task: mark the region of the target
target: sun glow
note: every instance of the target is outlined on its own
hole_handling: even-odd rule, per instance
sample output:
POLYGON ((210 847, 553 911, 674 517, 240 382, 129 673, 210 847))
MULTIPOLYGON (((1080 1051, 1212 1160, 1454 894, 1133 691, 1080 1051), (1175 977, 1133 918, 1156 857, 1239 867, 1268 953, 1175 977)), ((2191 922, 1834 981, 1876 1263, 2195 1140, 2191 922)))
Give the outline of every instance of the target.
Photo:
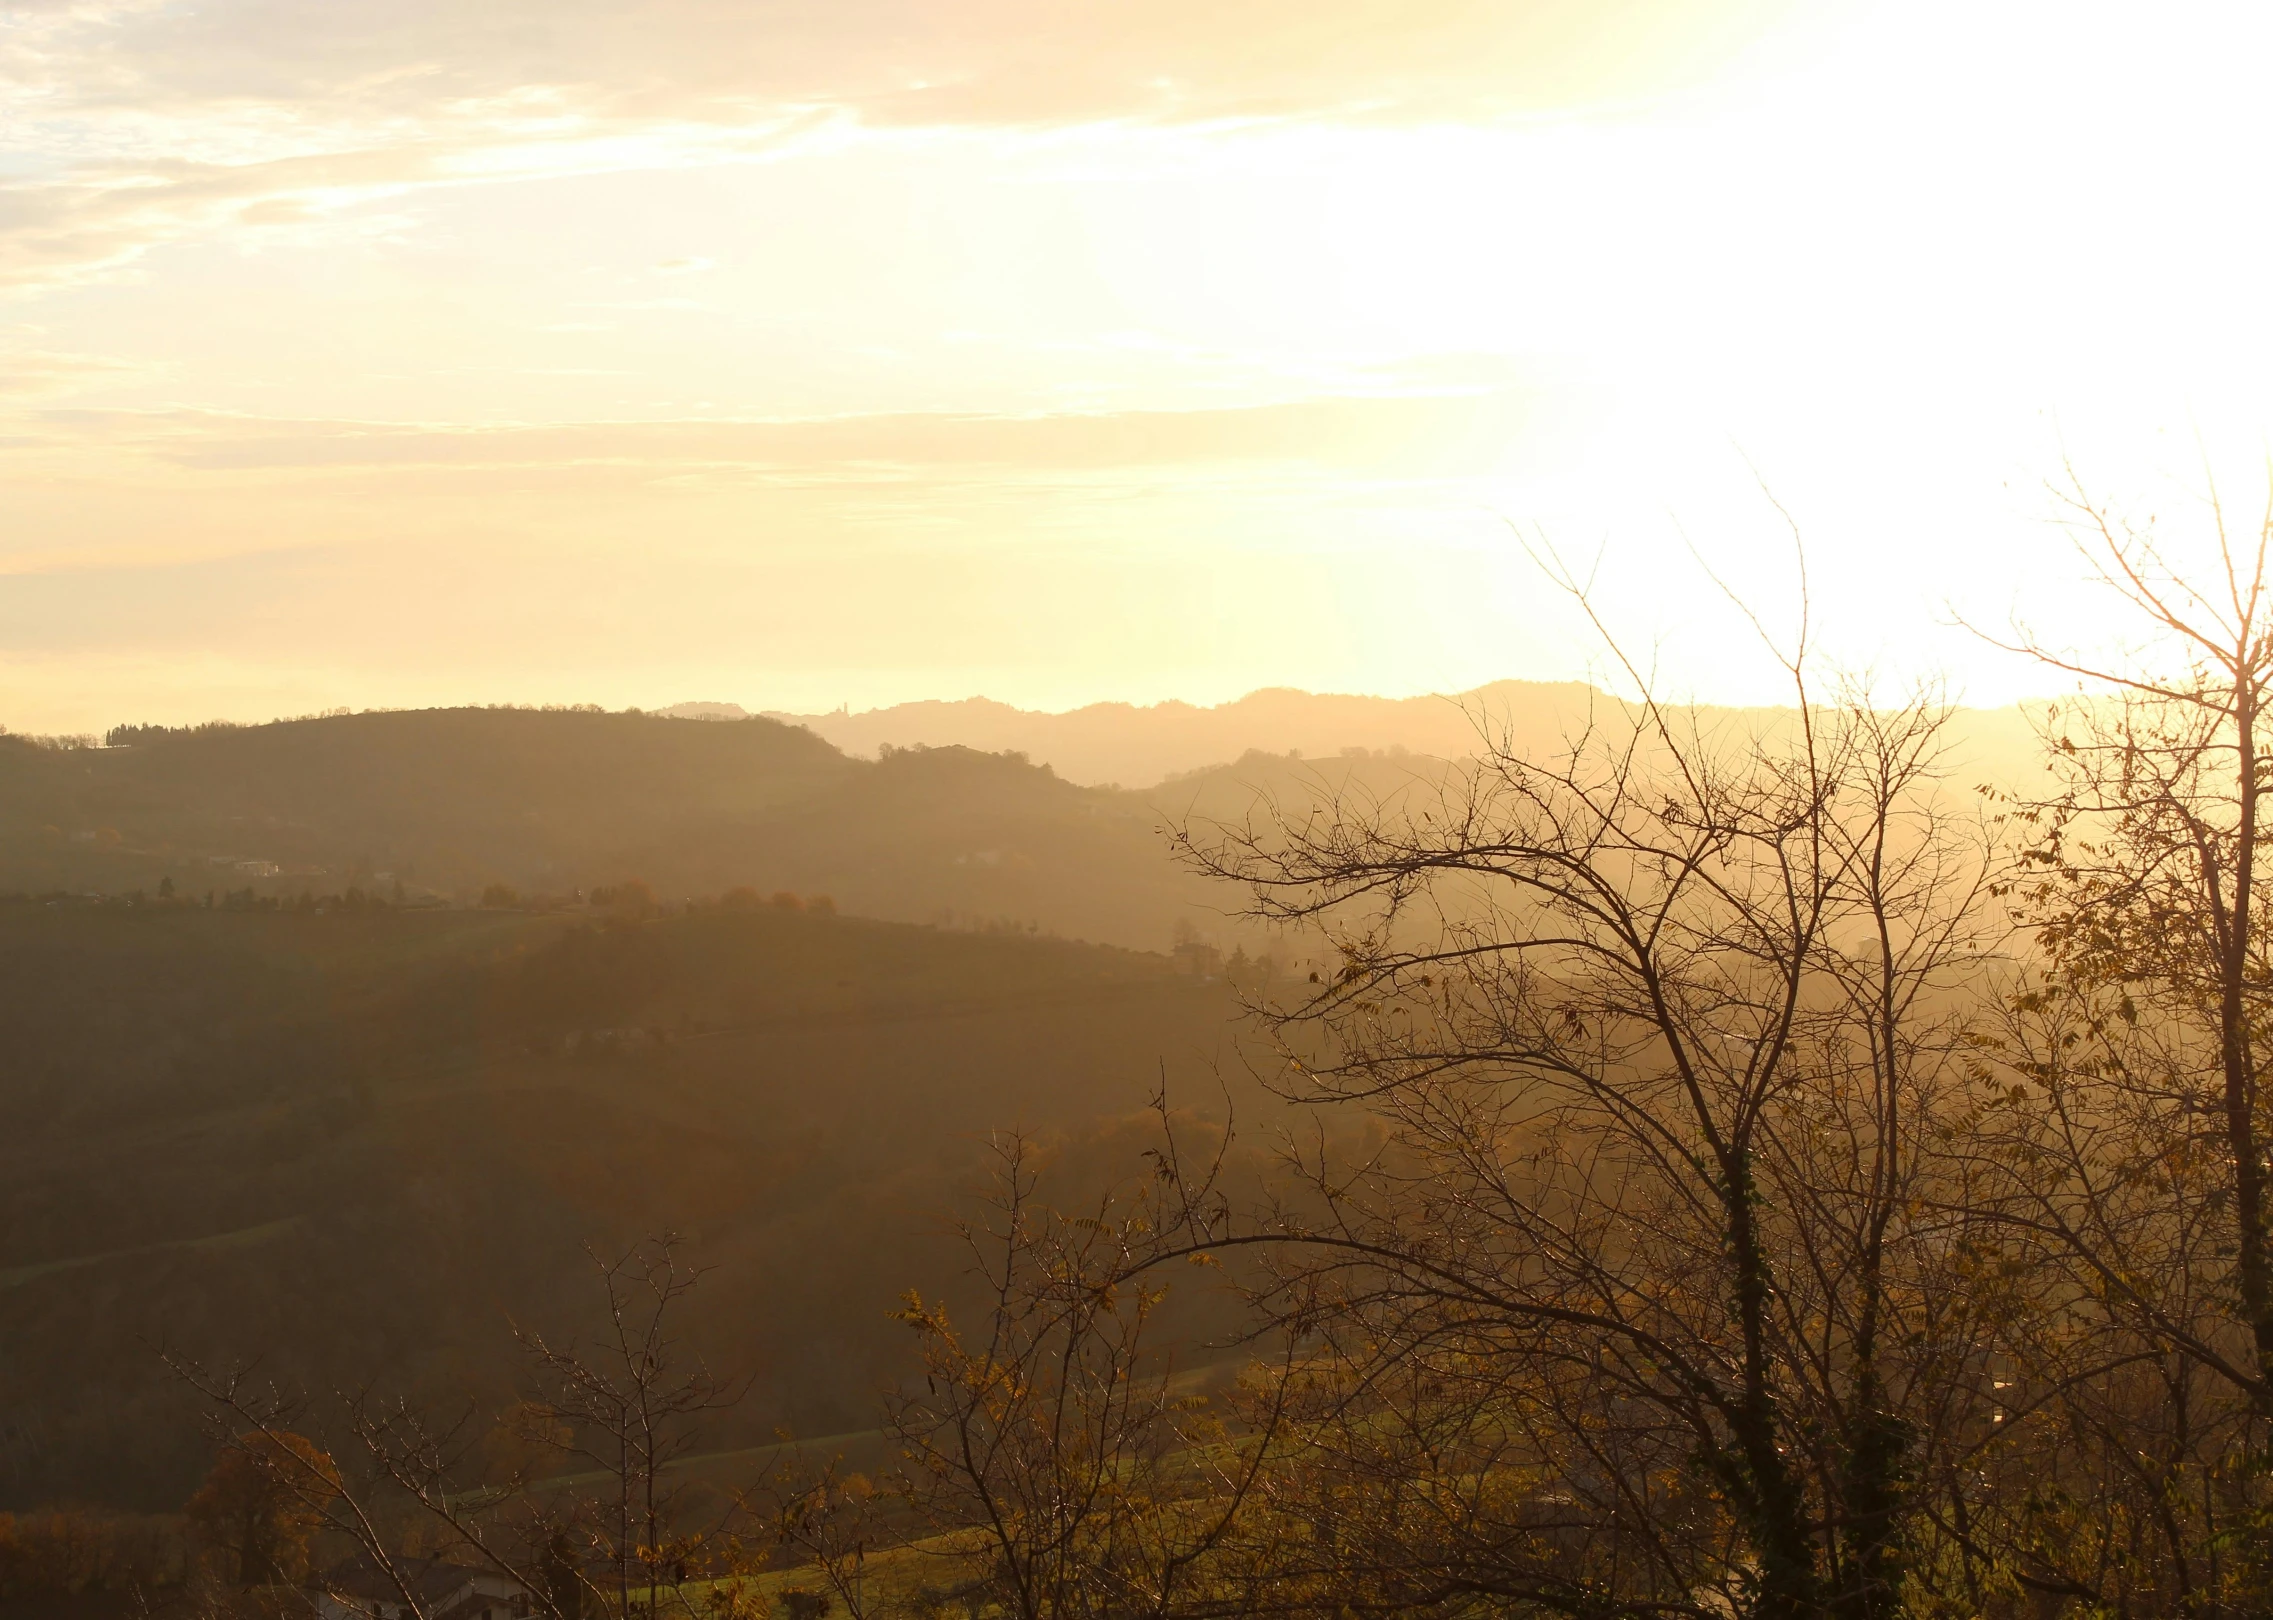
POLYGON ((2205 480, 2260 477, 2273 351, 2258 184, 2273 117, 2251 79, 2273 27, 2254 7, 1639 5, 1497 33, 1464 10, 1387 25, 1370 66, 1274 7, 1241 40, 1175 13, 1110 47, 1002 27, 1000 61, 920 29, 882 77, 858 38, 814 34, 771 56, 692 0, 631 41, 599 27, 482 46, 442 7, 397 7, 395 31, 266 39, 252 8, 133 4, 42 13, 0 25, 12 167, 0 237, 1 718, 33 728, 100 724, 148 656, 172 660, 168 717, 471 696, 667 701, 695 690, 783 708, 983 691, 1027 704, 1229 694, 1271 681, 1397 692, 1584 671, 1591 643, 1515 536, 1600 564, 1606 603, 1676 683, 1713 697, 1763 697, 1772 673, 1736 655, 1696 559, 1781 612, 1795 583, 1780 501, 1803 531, 1825 645, 1902 672, 1944 667, 1984 700, 2034 680, 1946 626, 1950 610, 2000 617, 2021 581, 2068 601, 2044 480, 2068 455, 2097 488, 2177 512, 2205 480), (1089 79, 1058 48, 1160 69, 1089 79))

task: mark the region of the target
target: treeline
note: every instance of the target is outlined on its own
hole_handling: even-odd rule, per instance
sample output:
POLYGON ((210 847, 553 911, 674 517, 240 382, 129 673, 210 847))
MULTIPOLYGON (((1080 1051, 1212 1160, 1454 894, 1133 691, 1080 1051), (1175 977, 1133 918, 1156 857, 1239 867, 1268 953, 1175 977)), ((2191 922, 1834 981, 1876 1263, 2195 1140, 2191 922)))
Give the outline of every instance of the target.
MULTIPOLYGON (((121 724, 110 727, 102 736, 102 746, 109 748, 133 747, 170 738, 195 736, 242 729, 240 722, 214 720, 206 722, 172 727, 156 724, 121 724)), ((351 711, 337 710, 326 713, 343 715, 351 711)), ((318 718, 314 715, 296 718, 318 718)))
MULTIPOLYGON (((327 894, 308 887, 292 893, 262 893, 251 884, 237 889, 210 888, 199 894, 177 886, 169 875, 160 879, 154 890, 133 889, 117 894, 93 894, 64 890, 0 893, 0 905, 92 905, 127 909, 199 907, 234 911, 362 913, 395 909, 434 910, 449 903, 433 897, 411 897, 398 880, 385 892, 353 884, 327 894)), ((562 894, 520 891, 506 884, 490 884, 479 895, 478 908, 538 913, 581 912, 622 920, 637 920, 669 915, 695 915, 708 911, 746 912, 762 908, 835 916, 835 900, 827 894, 803 895, 782 889, 765 895, 750 886, 738 886, 715 896, 697 896, 674 902, 662 900, 645 880, 636 877, 562 894)))
POLYGON ((565 894, 534 892, 525 895, 510 885, 494 883, 484 888, 478 904, 485 909, 548 912, 586 908, 619 918, 634 920, 674 913, 693 915, 706 911, 746 912, 763 908, 825 916, 836 915, 836 901, 827 894, 801 895, 785 889, 766 894, 749 885, 737 885, 715 896, 691 898, 674 904, 661 900, 645 880, 636 877, 565 894))
POLYGON ((79 1505, 21 1514, 0 1513, 0 1604, 20 1611, 43 1607, 53 1610, 70 1602, 109 1599, 121 1612, 186 1586, 196 1554, 183 1518, 171 1515, 139 1515, 79 1505))
MULTIPOLYGON (((173 726, 149 723, 133 723, 111 726, 102 735, 102 746, 110 748, 132 747, 157 742, 247 729, 244 722, 219 719, 173 726)), ((506 704, 485 705, 490 710, 549 713, 602 714, 609 712, 599 704, 506 704)), ((344 718, 359 712, 350 706, 339 706, 281 718, 266 724, 288 725, 306 721, 344 718)), ((91 747, 95 745, 92 733, 71 739, 74 746, 91 747)), ((397 713, 405 711, 367 708, 360 713, 397 713)), ((644 711, 629 707, 623 713, 637 716, 644 711)))

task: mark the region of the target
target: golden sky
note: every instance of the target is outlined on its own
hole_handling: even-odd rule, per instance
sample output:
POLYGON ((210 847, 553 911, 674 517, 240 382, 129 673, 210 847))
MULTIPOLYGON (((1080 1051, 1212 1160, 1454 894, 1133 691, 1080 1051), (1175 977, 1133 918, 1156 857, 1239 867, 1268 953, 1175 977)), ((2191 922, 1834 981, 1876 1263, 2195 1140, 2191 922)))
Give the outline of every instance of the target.
POLYGON ((2209 465, 2246 508, 2263 500, 2273 373, 2267 12, 2254 5, 1719 0, 0 0, 0 719, 19 731, 465 700, 828 707, 977 694, 1053 708, 1101 698, 1218 700, 1267 683, 1396 694, 1598 670, 1602 660, 1514 538, 1522 530, 1592 562, 1609 612, 1675 689, 1724 701, 1773 695, 1698 557, 1780 616, 1793 598, 1790 541, 1763 483, 1802 527, 1821 643, 1894 675, 1944 668, 1979 702, 2046 685, 1947 625, 1952 608, 2000 622, 2017 602, 2074 641, 2099 636, 2042 487, 2067 455, 2105 492, 2183 524, 2209 465))

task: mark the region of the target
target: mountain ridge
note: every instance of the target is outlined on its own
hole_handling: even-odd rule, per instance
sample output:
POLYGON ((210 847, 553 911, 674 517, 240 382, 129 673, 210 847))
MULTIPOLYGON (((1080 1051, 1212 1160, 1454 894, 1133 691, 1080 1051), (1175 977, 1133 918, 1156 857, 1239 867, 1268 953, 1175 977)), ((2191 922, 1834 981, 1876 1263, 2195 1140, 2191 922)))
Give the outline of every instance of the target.
MULTIPOLYGON (((1592 714, 1625 712, 1629 703, 1588 683, 1507 679, 1459 692, 1392 698, 1269 687, 1212 707, 1171 699, 1151 706, 1107 701, 1064 711, 1025 710, 993 699, 922 700, 857 712, 845 709, 817 715, 768 710, 764 717, 807 729, 850 756, 879 757, 885 749, 952 746, 1022 754, 1076 784, 1146 789, 1235 762, 1251 752, 1314 758, 1361 752, 1407 753, 1451 760, 1477 755, 1488 742, 1532 754, 1551 753, 1592 714)), ((2031 726, 2022 708, 1958 709, 1956 726, 1970 755, 1988 759, 2034 748, 2031 726)), ((1794 712, 1785 706, 1703 705, 1697 711, 1716 718, 1765 720, 1794 712)), ((683 704, 668 713, 730 709, 722 704, 683 704)))

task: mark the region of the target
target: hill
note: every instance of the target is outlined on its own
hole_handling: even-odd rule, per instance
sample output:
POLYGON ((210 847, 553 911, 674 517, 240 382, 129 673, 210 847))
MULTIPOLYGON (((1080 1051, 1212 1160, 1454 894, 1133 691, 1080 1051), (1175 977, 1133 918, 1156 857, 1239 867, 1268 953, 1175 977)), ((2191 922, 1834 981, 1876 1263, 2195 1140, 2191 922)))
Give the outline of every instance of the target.
POLYGON ((178 1505, 210 1457, 194 1412, 150 1349, 161 1340, 218 1362, 258 1355, 270 1374, 318 1389, 369 1382, 495 1411, 513 1390, 507 1318, 573 1329, 590 1309, 586 1241, 608 1246, 674 1227, 713 1271, 700 1292, 695 1341, 719 1366, 755 1372, 754 1394, 721 1445, 866 1427, 905 1350, 888 1310, 907 1286, 954 1292, 961 1265, 937 1223, 978 1174, 987 1133, 1018 1123, 1069 1140, 1143 1130, 1130 1120, 1164 1077, 1181 1096, 1216 1097, 1218 1064, 1238 1070, 1230 992, 1153 955, 1004 934, 972 934, 758 908, 599 924, 556 916, 474 911, 282 912, 20 901, 0 905, 0 1009, 12 1060, 0 1077, 0 1343, 0 1506, 73 1498, 152 1508, 178 1505))
MULTIPOLYGON (((1392 750, 1456 759, 1477 752, 1478 726, 1516 723, 1526 741, 1549 741, 1556 720, 1580 711, 1600 694, 1581 684, 1506 681, 1465 693, 1394 699, 1270 688, 1212 708, 1173 701, 1147 706, 1105 702, 1061 713, 1027 711, 981 697, 955 702, 917 702, 857 713, 771 716, 808 729, 848 753, 874 756, 884 748, 963 746, 994 752, 1018 751, 1075 782, 1145 786, 1257 752, 1318 758, 1353 750, 1392 750)), ((682 705, 685 712, 716 706, 682 705)))
MULTIPOLYGON (((1502 685, 1462 697, 1397 702, 1270 692, 1221 709, 1093 710, 1034 716, 983 703, 923 706, 845 721, 922 720, 908 746, 878 743, 878 758, 855 758, 804 727, 756 716, 727 721, 589 710, 457 709, 336 715, 244 727, 118 728, 109 748, 60 747, 0 736, 0 891, 294 895, 346 889, 468 905, 498 884, 524 894, 568 896, 638 877, 672 902, 740 886, 830 895, 841 909, 880 918, 970 926, 1008 922, 1067 937, 1157 949, 1188 926, 1228 948, 1241 934, 1223 915, 1233 897, 1177 868, 1163 834, 1185 815, 1242 818, 1261 796, 1311 806, 1351 790, 1376 797, 1427 785, 1476 746, 1480 726, 1520 751, 1549 757, 1575 728, 1618 707, 1589 688, 1502 685), (1143 791, 1078 786, 1028 757, 982 750, 1035 733, 1106 754, 1141 744, 1155 761, 1223 747, 1226 762, 1176 774, 1143 791), (1241 741, 1288 733, 1349 739, 1332 750, 1241 741)), ((1952 734, 1974 769, 2009 782, 2035 750, 2019 710, 1961 711, 1952 734)), ((1748 730, 1790 724, 1791 710, 1704 710, 1706 723, 1748 730)))
MULTIPOLYGON (((1165 945, 1179 920, 1219 930, 1228 896, 1176 869, 1161 834, 1170 821, 1426 793, 1454 766, 1420 753, 1359 749, 1315 759, 1256 751, 1137 793, 1078 787, 1026 760, 963 748, 897 749, 860 761, 796 726, 583 711, 447 710, 122 734, 106 749, 1 743, 0 898, 0 1123, 0 1343, 0 1505, 78 1496, 157 1507, 178 1501, 205 1443, 144 1342, 161 1336, 217 1358, 260 1349, 280 1371, 316 1384, 367 1379, 500 1399, 510 1386, 504 1316, 560 1321, 581 1308, 579 1244, 678 1227, 719 1267, 702 1332, 721 1361, 758 1363, 746 1442, 782 1423, 816 1434, 862 1425, 900 1347, 882 1312, 909 1283, 953 1283, 931 1223, 974 1174, 985 1132, 1019 1121, 1080 1138, 1116 1131, 1164 1074, 1181 1093, 1214 1094, 1214 1065, 1236 1055, 1229 991, 1133 945, 1165 945), (834 896, 844 914, 682 901, 739 886, 834 896), (608 912, 557 898, 637 875, 673 904, 608 912), (407 903, 317 910, 243 904, 353 884, 407 903), (515 905, 473 905, 493 883, 556 896, 515 905)), ((1728 724, 1789 724, 1789 712, 1727 712, 1728 724)))
MULTIPOLYGON (((959 746, 1022 753, 1075 782, 1147 785, 1209 772, 1252 752, 1318 760, 1371 753, 1454 760, 1476 756, 1485 737, 1536 757, 1554 753, 1567 735, 1593 717, 1622 711, 1621 702, 1586 684, 1500 681, 1462 693, 1394 699, 1270 688, 1212 708, 1170 701, 1148 707, 1106 702, 1056 714, 1022 710, 983 698, 905 704, 858 713, 773 716, 808 729, 851 755, 877 755, 890 748, 959 746)), ((1960 710, 1954 731, 1984 766, 2035 756, 2035 742, 2020 709, 1960 710)), ((1790 710, 1706 709, 1709 716, 1746 724, 1773 724, 1790 710)), ((682 712, 718 711, 731 706, 688 704, 682 712)))
POLYGON ((715 893, 740 885, 830 894, 843 910, 906 921, 1017 922, 1071 937, 1164 946, 1175 923, 1216 898, 1167 861, 1157 810, 1139 799, 1081 789, 1026 761, 959 748, 901 751, 875 761, 851 759, 808 731, 762 718, 727 723, 575 710, 458 709, 328 716, 246 727, 120 728, 107 748, 60 748, 0 737, 0 890, 203 893, 368 890, 472 904, 490 885, 561 895, 640 877, 668 899, 715 893))

